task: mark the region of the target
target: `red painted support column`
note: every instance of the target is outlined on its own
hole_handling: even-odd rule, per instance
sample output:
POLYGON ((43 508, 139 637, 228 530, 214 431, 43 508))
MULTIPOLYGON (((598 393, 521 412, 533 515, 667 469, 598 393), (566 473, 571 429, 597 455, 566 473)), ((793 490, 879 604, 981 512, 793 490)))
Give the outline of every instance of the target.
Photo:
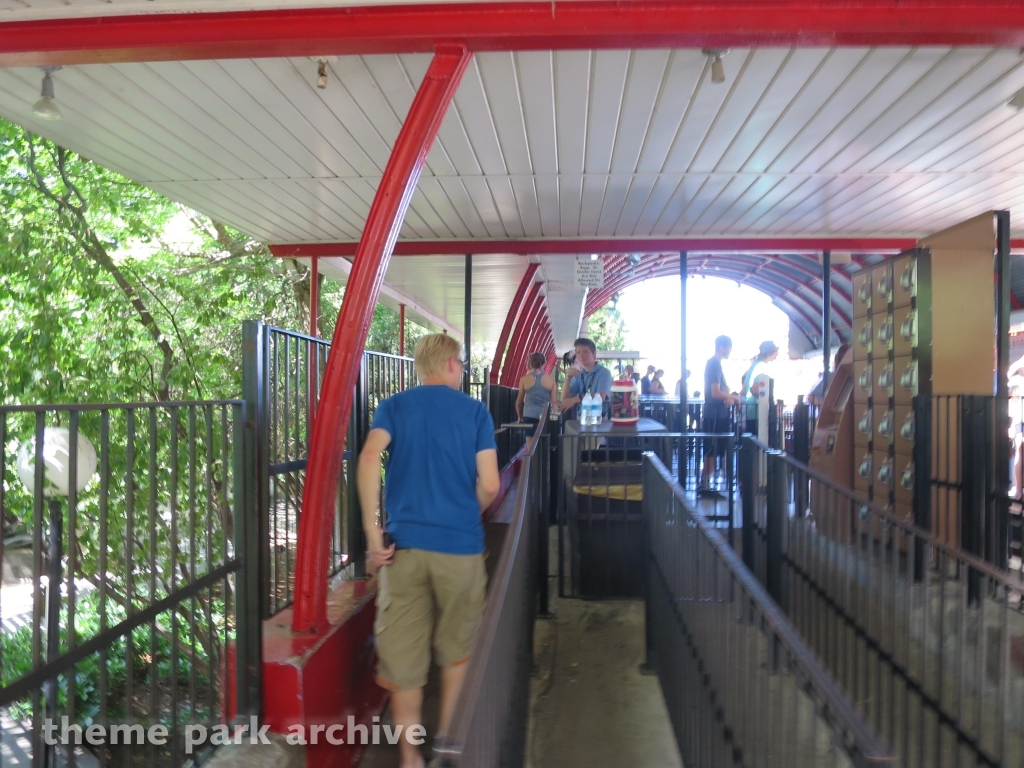
POLYGON ((539 294, 539 284, 535 284, 536 291, 531 291, 531 296, 525 305, 513 334, 508 354, 503 364, 502 375, 502 383, 507 386, 513 386, 513 382, 530 330, 543 299, 539 294))
POLYGON ((296 556, 294 632, 313 632, 325 626, 329 546, 343 451, 358 368, 379 290, 426 157, 471 56, 464 46, 438 47, 403 124, 376 193, 353 264, 327 364, 318 415, 312 434, 296 556))
MULTIPOLYGON (((309 335, 315 338, 319 338, 319 289, 318 256, 312 256, 311 262, 309 304, 310 302, 309 321, 309 335)), ((317 380, 319 376, 319 367, 313 358, 315 347, 309 347, 310 355, 307 365, 307 404, 308 412, 307 421, 311 426, 315 421, 317 406, 317 380)))
POLYGON ((523 307, 527 291, 533 282, 534 276, 539 266, 538 264, 529 264, 511 304, 498 339, 494 358, 491 366, 490 379, 490 384, 498 384, 500 371, 509 337, 523 307))

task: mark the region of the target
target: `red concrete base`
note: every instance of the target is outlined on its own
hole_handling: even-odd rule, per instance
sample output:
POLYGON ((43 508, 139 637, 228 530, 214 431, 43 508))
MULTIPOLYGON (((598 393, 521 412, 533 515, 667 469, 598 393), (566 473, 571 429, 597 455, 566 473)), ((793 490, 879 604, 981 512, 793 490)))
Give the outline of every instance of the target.
MULTIPOLYGON (((291 632, 292 613, 289 608, 264 622, 264 722, 272 732, 287 735, 291 726, 302 725, 309 740, 312 726, 346 724, 351 715, 357 724, 372 725, 372 717, 381 713, 387 701, 387 693, 374 682, 373 673, 376 661, 373 640, 373 626, 375 615, 376 579, 345 581, 328 595, 328 630, 316 635, 296 635, 291 632)), ((349 768, 358 764, 365 746, 356 744, 332 745, 327 742, 324 731, 320 731, 317 745, 307 743, 305 750, 306 768, 349 768)), ((340 735, 347 742, 347 727, 340 735)))

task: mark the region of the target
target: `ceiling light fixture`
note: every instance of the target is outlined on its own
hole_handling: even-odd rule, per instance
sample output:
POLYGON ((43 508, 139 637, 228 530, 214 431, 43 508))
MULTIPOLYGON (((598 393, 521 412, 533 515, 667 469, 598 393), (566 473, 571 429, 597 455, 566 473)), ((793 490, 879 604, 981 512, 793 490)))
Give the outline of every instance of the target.
POLYGON ((37 117, 47 120, 60 120, 63 116, 55 100, 55 93, 52 73, 60 70, 62 66, 45 66, 40 68, 44 73, 41 90, 41 97, 33 106, 32 112, 37 117))
POLYGON ((1018 111, 1024 110, 1024 88, 1023 88, 1014 93, 1007 103, 1008 106, 1018 111))
POLYGON ((722 57, 728 53, 728 50, 718 49, 704 49, 703 52, 710 60, 711 64, 711 82, 717 84, 724 83, 726 78, 722 57))

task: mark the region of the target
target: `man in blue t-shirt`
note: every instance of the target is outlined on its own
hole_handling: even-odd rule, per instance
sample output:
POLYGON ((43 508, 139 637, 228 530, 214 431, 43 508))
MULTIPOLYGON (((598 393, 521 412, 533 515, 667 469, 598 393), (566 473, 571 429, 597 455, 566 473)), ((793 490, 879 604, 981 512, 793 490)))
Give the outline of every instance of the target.
POLYGON ((427 680, 432 654, 443 671, 439 735, 446 733, 480 624, 485 604, 484 538, 481 514, 496 497, 500 486, 493 422, 485 405, 459 392, 465 364, 459 343, 444 333, 424 336, 415 349, 415 366, 421 385, 386 399, 378 405, 372 427, 360 456, 357 478, 370 569, 380 569, 375 628, 379 684, 392 692, 391 705, 396 726, 402 726, 401 766, 423 766, 418 729, 409 730, 421 723, 422 689, 427 680), (388 451, 385 492, 388 542, 378 523, 382 453, 388 451))
POLYGON ((603 414, 607 417, 610 412, 609 400, 613 381, 611 371, 597 364, 597 348, 593 341, 588 338, 579 338, 574 343, 577 363, 567 371, 565 382, 563 383, 561 409, 563 413, 568 409, 580 403, 588 392, 601 396, 603 414))

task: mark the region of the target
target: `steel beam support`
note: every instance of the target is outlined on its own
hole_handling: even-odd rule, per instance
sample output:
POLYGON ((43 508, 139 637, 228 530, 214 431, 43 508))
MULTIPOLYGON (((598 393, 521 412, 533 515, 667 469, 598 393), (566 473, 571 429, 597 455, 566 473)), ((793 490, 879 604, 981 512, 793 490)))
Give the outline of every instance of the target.
MULTIPOLYGON (((405 347, 406 305, 401 303, 399 306, 399 356, 404 357, 406 353, 405 347)), ((399 365, 400 390, 404 391, 406 387, 405 376, 405 364, 399 365)))
POLYGON ((550 2, 440 3, 376 6, 103 16, 11 22, 0 25, 0 66, 14 66, 172 60, 379 54, 429 52, 444 44, 459 43, 471 51, 670 48, 746 48, 760 46, 836 47, 841 46, 950 46, 1019 47, 1024 45, 1024 6, 1012 0, 826 0, 734 0, 727 2, 636 0, 626 3, 597 0, 578 0, 552 8, 550 2))
POLYGON ((472 268, 472 254, 465 254, 464 302, 464 339, 466 362, 463 380, 463 391, 469 395, 472 375, 471 370, 472 324, 472 285, 473 281, 472 268))
MULTIPOLYGON (((801 282, 770 264, 755 264, 736 254, 722 254, 709 257, 709 266, 716 267, 719 272, 723 266, 742 272, 746 276, 743 280, 760 276, 775 288, 774 293, 769 293, 773 298, 788 296, 787 304, 792 305, 798 300, 805 308, 817 310, 814 299, 795 292, 799 288, 815 289, 811 284, 801 282), (791 289, 781 282, 777 277, 793 285, 791 289)), ((604 288, 589 295, 585 310, 588 316, 606 303, 614 293, 643 280, 675 274, 676 260, 672 260, 659 261, 649 270, 643 264, 634 275, 618 275, 607 281, 604 288)), ((786 266, 798 270, 817 283, 821 275, 806 268, 787 262, 786 266)), ((833 307, 838 320, 852 328, 852 317, 833 307)), ((833 291, 852 305, 852 296, 833 287, 833 291)), ((816 321, 813 325, 816 332, 820 330, 816 321)), ((715 271, 708 271, 709 276, 715 276, 715 271)), ((693 268, 692 272, 696 273, 699 268, 693 268)), ((609 267, 610 272, 617 267, 609 267)), ((812 317, 805 313, 806 319, 812 317)))
POLYGON ((528 368, 528 360, 531 352, 536 351, 539 341, 547 330, 546 308, 542 297, 529 327, 527 327, 525 337, 514 366, 511 386, 517 386, 519 381, 525 374, 528 368))
POLYGON ((823 366, 822 397, 827 390, 831 374, 831 343, 832 327, 831 316, 832 308, 831 293, 832 289, 831 276, 831 253, 828 249, 822 252, 823 281, 822 296, 822 334, 823 366))
POLYGON ((393 249, 427 155, 472 54, 464 46, 449 46, 437 49, 402 126, 374 198, 355 259, 336 326, 346 332, 336 335, 327 362, 318 414, 312 433, 296 555, 295 600, 292 629, 297 632, 316 632, 326 625, 327 574, 332 524, 346 433, 358 370, 378 293, 393 249))
POLYGON ((541 283, 535 283, 530 290, 525 306, 518 319, 509 345, 509 349, 502 366, 501 377, 501 383, 506 386, 511 386, 510 381, 514 377, 519 358, 526 341, 526 337, 544 298, 540 293, 541 283))
MULTIPOLYGON (((688 255, 686 251, 680 251, 678 261, 680 284, 680 323, 681 335, 680 344, 681 376, 680 399, 680 431, 685 432, 688 419, 688 395, 689 389, 687 379, 687 293, 688 271, 688 255)), ((686 488, 687 450, 687 440, 684 436, 679 439, 678 458, 678 476, 682 486, 686 488)), ((732 494, 731 485, 727 492, 732 494)), ((728 461, 733 460, 729 456, 728 461)))
POLYGON ((1008 497, 1010 485, 1009 467, 1010 463, 1010 444, 1005 438, 1006 430, 1010 423, 1008 407, 1008 374, 1010 353, 1009 340, 1011 301, 1010 242, 1010 211, 996 211, 996 271, 996 379, 994 409, 993 465, 994 469, 993 518, 990 531, 988 559, 1000 568, 1006 568, 1009 555, 1009 512, 1008 497))
MULTIPOLYGON (((494 240, 407 240, 396 244, 394 256, 418 256, 461 255, 469 251, 475 254, 561 255, 574 256, 579 253, 619 254, 624 253, 675 253, 685 249, 692 255, 721 252, 764 254, 788 254, 801 253, 816 257, 824 249, 861 254, 895 254, 916 246, 914 238, 782 237, 712 237, 708 238, 585 238, 494 240)), ((322 243, 276 244, 269 247, 274 256, 285 258, 320 256, 354 256, 357 243, 347 242, 322 243)), ((1012 240, 1013 249, 1024 248, 1024 239, 1012 240)))
POLYGON ((497 384, 499 380, 499 375, 509 337, 522 309, 527 292, 534 280, 534 276, 539 267, 539 264, 530 264, 527 268, 511 303, 498 339, 495 354, 490 370, 491 384, 497 384))
POLYGON ((540 318, 527 338, 527 342, 519 360, 513 385, 516 386, 529 369, 529 356, 534 352, 541 351, 541 346, 550 332, 550 328, 546 318, 540 318))
POLYGON ((524 329, 522 341, 517 350, 517 354, 510 367, 510 381, 509 386, 516 387, 525 372, 529 354, 534 348, 540 335, 542 326, 545 321, 545 315, 543 305, 544 297, 539 297, 531 319, 524 329))

